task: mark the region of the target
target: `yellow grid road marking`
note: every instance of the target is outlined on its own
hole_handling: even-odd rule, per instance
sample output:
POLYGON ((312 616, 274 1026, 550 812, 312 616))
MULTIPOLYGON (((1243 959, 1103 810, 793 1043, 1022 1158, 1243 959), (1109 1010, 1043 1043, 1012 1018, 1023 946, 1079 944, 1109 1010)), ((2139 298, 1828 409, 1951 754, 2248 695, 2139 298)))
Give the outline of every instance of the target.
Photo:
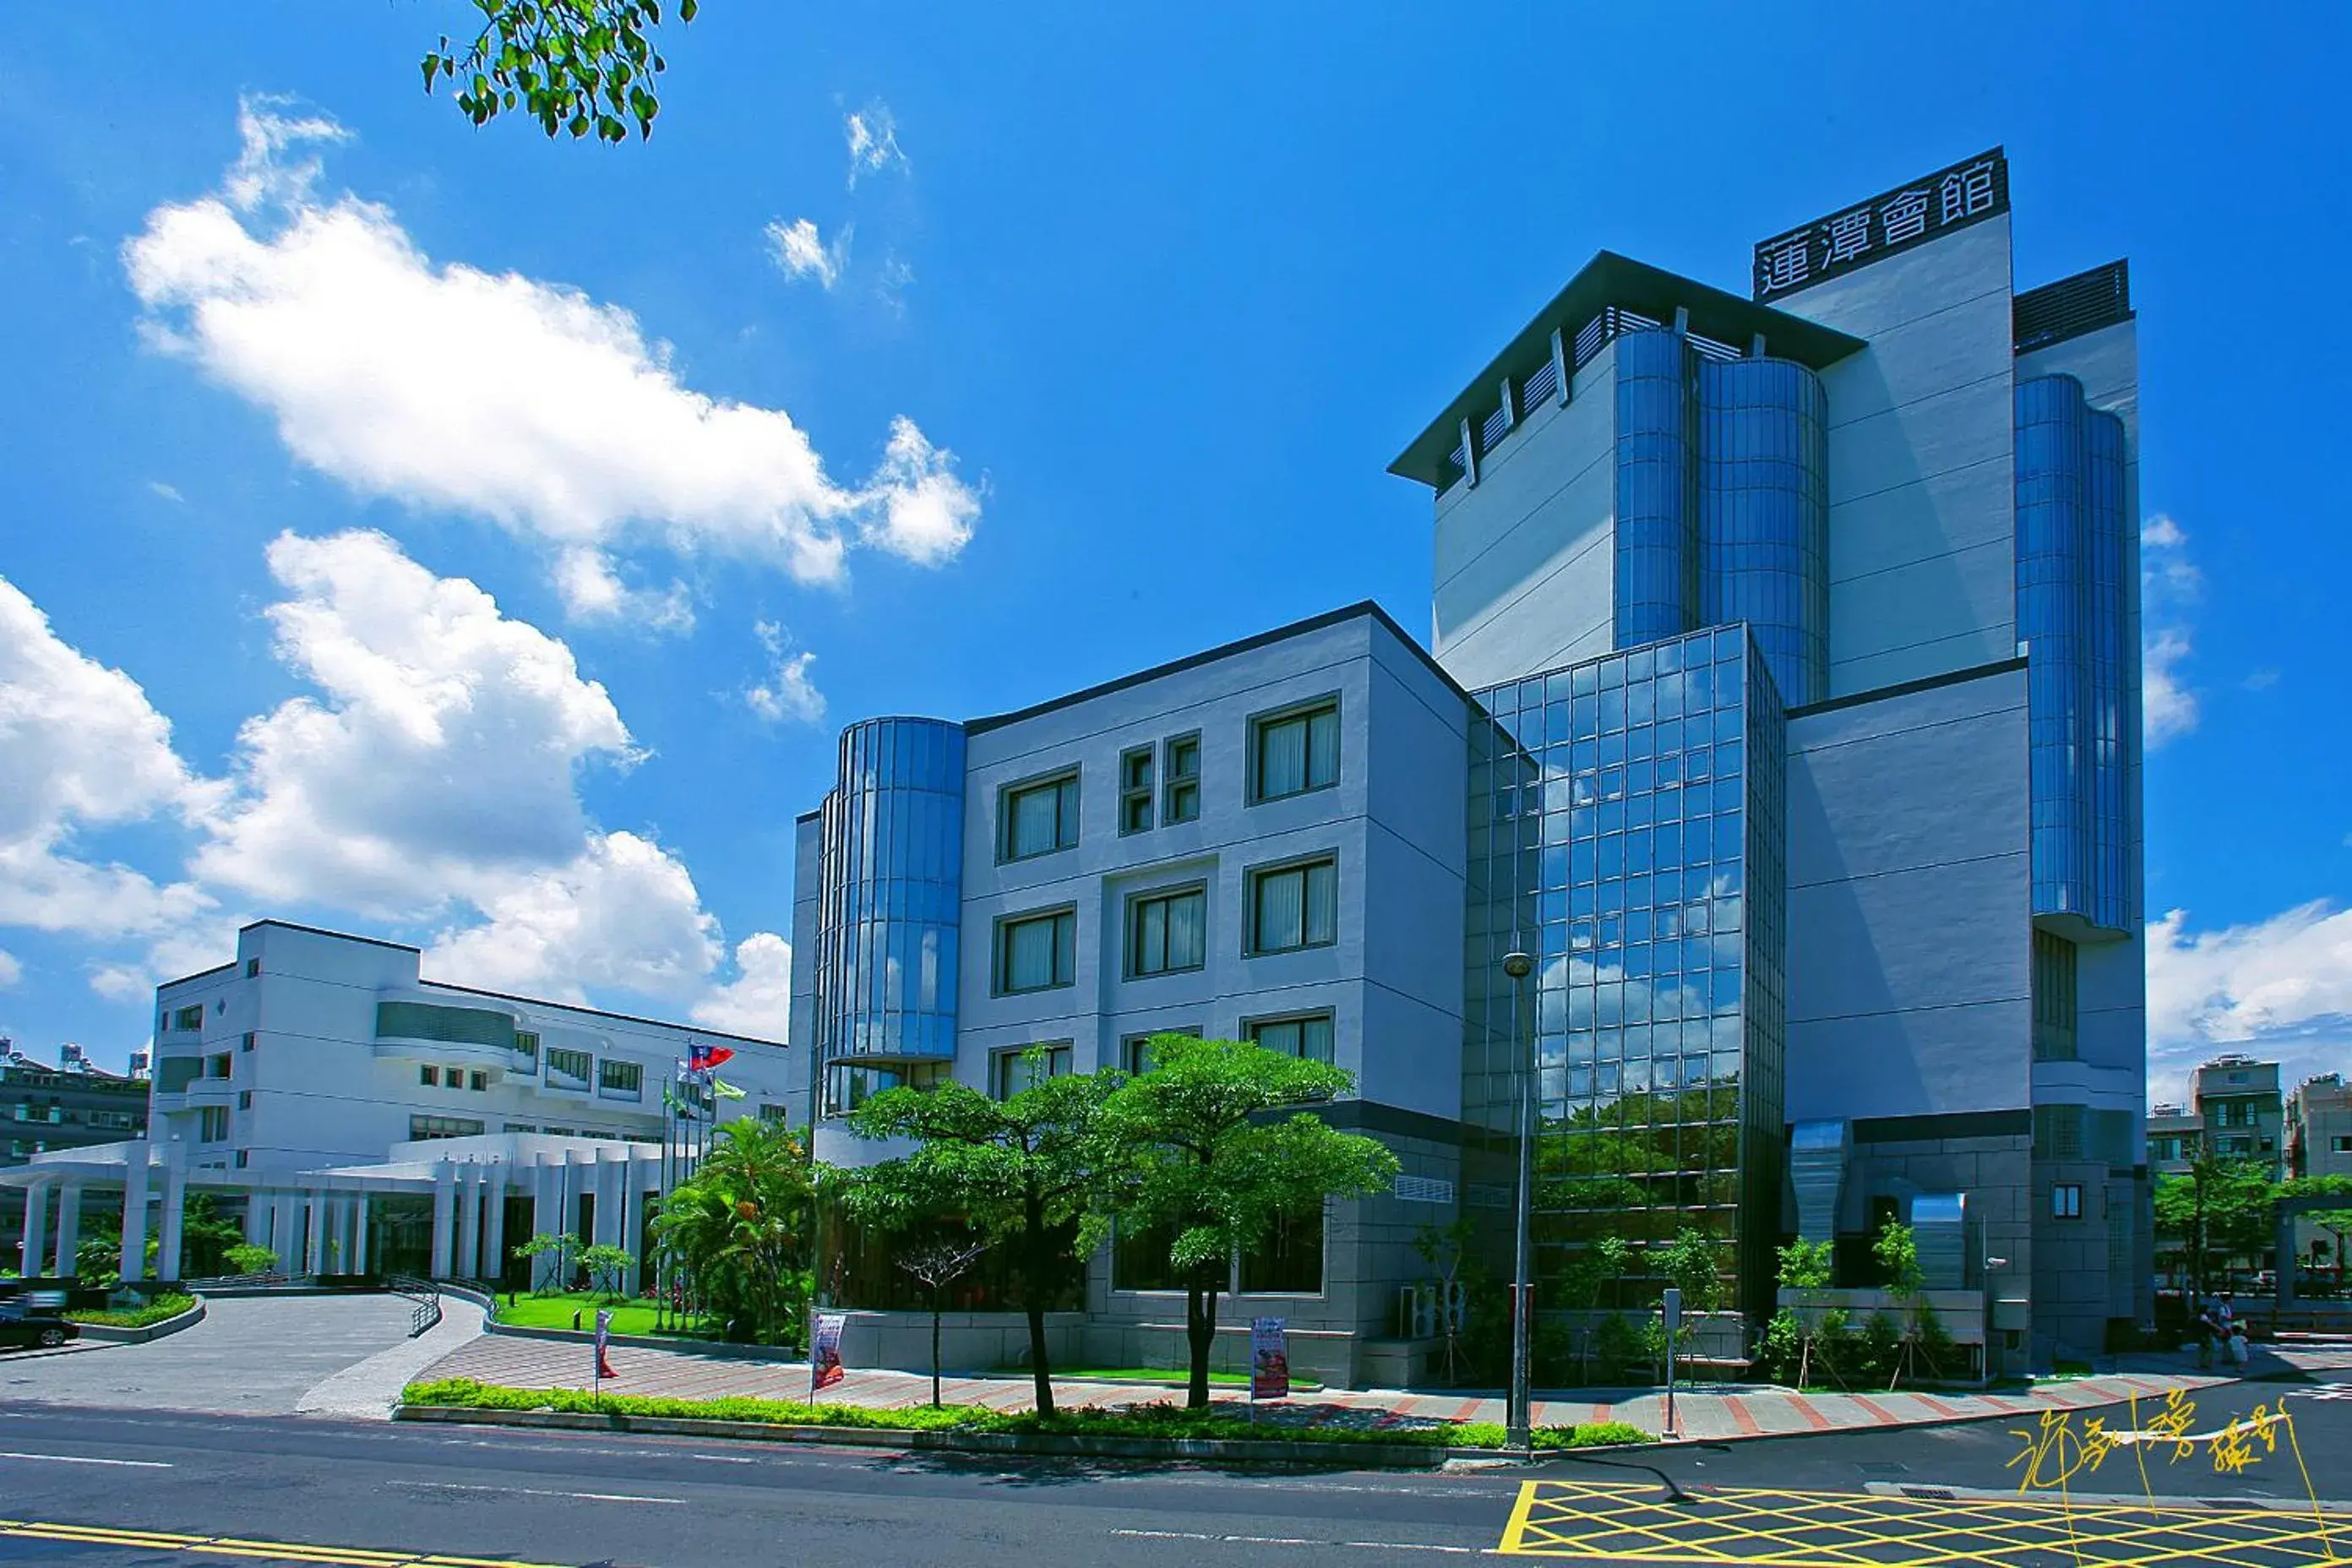
POLYGON ((205 1555, 320 1563, 338 1568, 555 1568, 546 1564, 311 1543, 201 1535, 57 1522, 0 1520, 0 1536, 53 1541, 80 1544, 127 1546, 145 1550, 173 1550, 205 1555))
POLYGON ((1642 1484, 1533 1480, 1522 1484, 1496 1551, 1505 1555, 1598 1557, 1647 1563, 1737 1564, 1741 1568, 1943 1568, 1964 1563, 2014 1568, 2052 1557, 2086 1568, 2159 1568, 2186 1563, 2228 1568, 2290 1568, 2352 1563, 2336 1554, 2323 1521, 2311 1514, 2268 1510, 2000 1500, 1936 1500, 1871 1494, 1738 1489, 1697 1493, 1688 1504, 1668 1504, 1642 1484))

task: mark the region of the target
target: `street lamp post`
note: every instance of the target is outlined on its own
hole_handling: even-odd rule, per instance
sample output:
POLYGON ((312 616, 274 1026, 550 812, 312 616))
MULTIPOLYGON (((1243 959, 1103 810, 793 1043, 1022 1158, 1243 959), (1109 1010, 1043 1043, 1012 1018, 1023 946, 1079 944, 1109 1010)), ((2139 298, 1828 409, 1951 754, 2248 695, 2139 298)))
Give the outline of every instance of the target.
POLYGON ((1518 1168, 1517 1187, 1511 1365, 1507 1410, 1507 1446, 1531 1452, 1532 1437, 1530 1356, 1532 1328, 1531 1222, 1536 1063, 1529 980, 1534 963, 1528 952, 1513 951, 1503 961, 1504 973, 1515 983, 1515 1018, 1517 1024, 1520 1063, 1517 1116, 1518 1168))

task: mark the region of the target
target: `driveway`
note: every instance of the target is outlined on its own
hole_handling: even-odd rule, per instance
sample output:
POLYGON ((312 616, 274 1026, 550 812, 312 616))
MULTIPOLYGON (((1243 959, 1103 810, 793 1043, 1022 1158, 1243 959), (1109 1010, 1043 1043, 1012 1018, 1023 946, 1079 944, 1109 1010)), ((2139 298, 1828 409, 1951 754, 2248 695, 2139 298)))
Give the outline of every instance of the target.
POLYGON ((408 1340, 412 1303, 392 1296, 320 1296, 208 1300, 206 1319, 189 1330, 142 1344, 80 1343, 68 1351, 0 1355, 0 1400, 220 1414, 381 1415, 409 1375, 479 1331, 480 1310, 446 1297, 444 1324, 418 1341, 408 1340))

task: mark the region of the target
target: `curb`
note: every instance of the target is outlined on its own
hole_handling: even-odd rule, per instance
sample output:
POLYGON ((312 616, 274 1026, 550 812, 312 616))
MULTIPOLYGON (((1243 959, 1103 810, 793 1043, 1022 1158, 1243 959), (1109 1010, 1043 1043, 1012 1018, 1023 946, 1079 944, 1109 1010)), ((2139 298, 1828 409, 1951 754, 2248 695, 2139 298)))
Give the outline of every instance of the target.
POLYGON ((99 1324, 78 1323, 79 1338, 103 1343, 122 1344, 144 1343, 193 1327, 205 1318, 205 1300, 200 1295, 190 1309, 173 1317, 143 1327, 132 1328, 99 1324))
MULTIPOLYGON (((1360 1468, 1434 1469, 1452 1458, 1517 1459, 1503 1450, 1401 1444, 1119 1438, 1054 1434, 983 1433, 819 1426, 793 1426, 709 1419, 403 1405, 393 1410, 394 1420, 453 1425, 480 1425, 576 1431, 613 1431, 759 1441, 807 1443, 899 1451, 940 1451, 1024 1456, 1332 1465, 1360 1468)), ((1610 1450, 1596 1447, 1559 1452, 1598 1453, 1610 1450)))

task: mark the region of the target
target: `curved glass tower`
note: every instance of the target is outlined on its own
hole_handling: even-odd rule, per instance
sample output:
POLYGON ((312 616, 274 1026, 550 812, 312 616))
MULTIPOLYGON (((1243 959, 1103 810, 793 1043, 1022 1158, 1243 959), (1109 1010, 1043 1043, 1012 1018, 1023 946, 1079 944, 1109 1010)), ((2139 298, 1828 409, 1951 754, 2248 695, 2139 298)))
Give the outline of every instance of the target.
POLYGON ((1705 362, 1700 365, 1702 571, 1699 625, 1748 623, 1786 706, 1802 706, 1828 696, 1827 450, 1825 400, 1819 378, 1802 364, 1774 358, 1705 362))
POLYGON ((852 724, 840 736, 836 787, 824 797, 822 822, 822 873, 814 982, 814 1051, 824 1068, 827 1109, 846 1109, 869 1093, 905 1080, 917 1064, 951 1061, 955 1056, 965 740, 961 725, 935 720, 893 716, 852 724))
POLYGON ((1689 361, 1694 355, 1683 335, 1664 330, 1626 333, 1616 343, 1615 641, 1624 648, 1681 635, 1693 628, 1699 563, 1695 526, 1698 428, 1689 361))
POLYGON ((2063 374, 2021 381, 2016 385, 2016 597, 2019 637, 2027 643, 2032 902, 2035 914, 2072 915, 2107 931, 2128 931, 2135 921, 2128 806, 2133 704, 2128 646, 2124 432, 2116 416, 2087 406, 2080 382, 2063 374))

